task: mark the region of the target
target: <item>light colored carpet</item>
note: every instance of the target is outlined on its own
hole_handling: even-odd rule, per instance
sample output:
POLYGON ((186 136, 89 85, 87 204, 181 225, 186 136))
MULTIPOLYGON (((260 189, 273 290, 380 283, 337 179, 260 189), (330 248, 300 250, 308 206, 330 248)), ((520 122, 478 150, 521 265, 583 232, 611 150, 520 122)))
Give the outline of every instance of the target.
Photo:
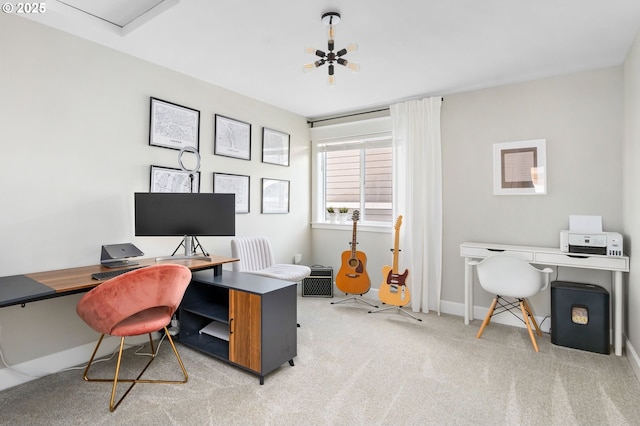
MULTIPOLYGON (((480 339, 475 338, 480 321, 465 327, 461 317, 418 314, 424 322, 418 322, 395 311, 368 314, 369 307, 355 302, 331 305, 337 299, 298 297, 298 354, 293 368, 287 364, 266 377, 263 387, 256 376, 180 345, 179 350, 190 376, 189 383, 181 385, 137 385, 113 414, 108 411, 109 384, 83 382, 81 370, 65 371, 0 392, 0 424, 59 425, 354 425, 366 424, 391 425, 449 424, 470 425, 609 425, 640 424, 640 385, 625 357, 596 354, 552 345, 548 335, 539 338, 540 353, 534 352, 525 329, 491 324, 480 339)), ((179 374, 170 346, 163 342, 159 356, 145 377, 179 374)), ((96 373, 112 374, 115 360, 98 364, 96 373)), ((130 349, 127 355, 128 365, 145 362, 145 357, 135 357, 130 349)))

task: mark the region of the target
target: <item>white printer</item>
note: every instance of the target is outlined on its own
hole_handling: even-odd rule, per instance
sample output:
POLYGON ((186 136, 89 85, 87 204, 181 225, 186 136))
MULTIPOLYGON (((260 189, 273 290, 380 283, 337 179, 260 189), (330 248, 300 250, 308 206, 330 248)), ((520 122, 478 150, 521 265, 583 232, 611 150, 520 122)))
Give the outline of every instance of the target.
POLYGON ((602 255, 618 257, 624 256, 623 251, 623 239, 620 233, 614 232, 604 232, 602 229, 602 216, 570 215, 569 220, 569 230, 560 231, 560 250, 564 252, 602 255))
POLYGON ((620 257, 624 256, 623 251, 623 238, 621 234, 616 232, 582 233, 572 232, 568 230, 560 231, 560 250, 563 252, 589 254, 605 255, 609 256, 620 257))

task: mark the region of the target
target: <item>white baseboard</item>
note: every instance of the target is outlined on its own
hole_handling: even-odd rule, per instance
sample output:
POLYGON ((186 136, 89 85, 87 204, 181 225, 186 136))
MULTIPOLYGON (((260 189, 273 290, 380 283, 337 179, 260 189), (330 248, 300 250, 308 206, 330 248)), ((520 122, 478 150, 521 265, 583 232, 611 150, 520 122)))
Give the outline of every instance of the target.
POLYGON ((640 381, 640 358, 637 352, 629 340, 625 337, 625 353, 628 360, 637 379, 640 381))
MULTIPOLYGON (((5 368, 0 369, 0 391, 55 373, 78 366, 84 366, 88 361, 96 345, 97 341, 42 357, 5 368)), ((118 351, 121 338, 110 336, 104 339, 98 352, 97 358, 103 357, 118 351)), ((148 343, 148 335, 143 335, 127 338, 125 343, 127 347, 148 343)), ((154 340, 160 336, 153 334, 154 340)), ((81 373, 79 373, 79 380, 81 380, 81 373)))
POLYGON ((464 317, 464 304, 446 301, 441 301, 441 312, 447 314, 464 317))

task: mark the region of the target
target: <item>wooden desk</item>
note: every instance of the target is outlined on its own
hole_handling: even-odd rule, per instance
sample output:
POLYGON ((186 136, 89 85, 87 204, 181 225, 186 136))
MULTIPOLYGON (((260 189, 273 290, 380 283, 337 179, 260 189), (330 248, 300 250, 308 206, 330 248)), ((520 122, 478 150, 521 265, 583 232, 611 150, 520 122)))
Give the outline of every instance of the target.
POLYGON ((216 268, 221 272, 221 266, 225 263, 237 261, 238 259, 219 256, 210 256, 211 260, 185 259, 178 258, 169 260, 157 261, 153 258, 147 259, 135 259, 140 265, 133 265, 120 268, 107 268, 100 265, 95 265, 19 275, 4 277, 0 277, 0 307, 20 304, 87 291, 103 282, 92 278, 90 274, 137 266, 147 266, 156 264, 169 263, 184 265, 193 271, 216 268))
POLYGON ((494 254, 501 253, 513 255, 534 264, 611 271, 612 275, 612 288, 613 296, 611 300, 613 307, 613 327, 614 353, 618 356, 622 356, 622 327, 623 303, 622 272, 629 272, 629 256, 615 257, 561 252, 559 248, 552 248, 508 245, 471 242, 466 242, 460 245, 460 255, 465 258, 465 324, 469 324, 473 317, 473 267, 468 263, 473 259, 481 259, 494 254))

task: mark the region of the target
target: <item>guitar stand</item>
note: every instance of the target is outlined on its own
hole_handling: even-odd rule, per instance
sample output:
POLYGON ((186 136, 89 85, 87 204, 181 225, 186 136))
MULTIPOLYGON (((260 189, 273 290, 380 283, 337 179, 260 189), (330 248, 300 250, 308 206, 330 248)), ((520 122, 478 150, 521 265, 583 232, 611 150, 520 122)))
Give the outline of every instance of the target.
POLYGON ((416 320, 421 322, 422 320, 423 319, 417 317, 401 308, 400 306, 389 306, 384 308, 382 308, 374 311, 370 311, 367 313, 376 313, 392 309, 396 309, 399 313, 402 313, 416 320))
POLYGON ((378 306, 371 303, 361 297, 363 295, 352 295, 352 296, 333 302, 330 303, 333 304, 337 304, 345 302, 350 300, 354 300, 354 301, 363 303, 373 307, 378 308, 378 306))

